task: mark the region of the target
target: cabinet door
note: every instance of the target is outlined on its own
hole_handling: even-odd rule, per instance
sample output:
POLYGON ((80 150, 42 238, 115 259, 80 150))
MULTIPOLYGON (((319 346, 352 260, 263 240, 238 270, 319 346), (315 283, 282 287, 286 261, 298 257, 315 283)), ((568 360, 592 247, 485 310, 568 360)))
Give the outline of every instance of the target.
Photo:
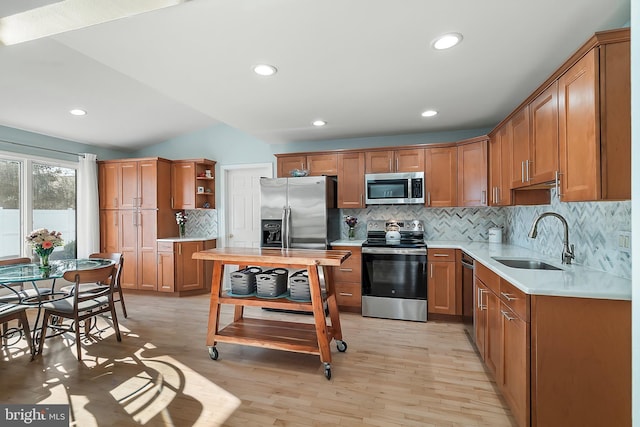
POLYGON ((462 145, 458 147, 458 206, 487 206, 487 141, 479 141, 472 143, 462 145))
POLYGON ((484 301, 486 302, 487 312, 485 363, 489 370, 493 373, 494 377, 498 383, 501 381, 502 371, 502 315, 500 309, 501 303, 496 294, 489 290, 484 294, 484 301))
POLYGON ((474 320, 474 341, 482 359, 485 360, 486 344, 487 313, 486 294, 490 292, 486 286, 476 277, 474 277, 474 308, 473 312, 474 320))
POLYGON ((394 151, 367 151, 365 154, 365 173, 387 173, 395 171, 394 158, 394 151))
POLYGON ((163 292, 174 292, 175 288, 175 282, 174 277, 175 273, 174 266, 174 255, 173 251, 163 251, 158 253, 158 291, 163 292))
POLYGON ((524 171, 529 173, 529 184, 536 184, 555 180, 555 175, 558 168, 558 103, 557 99, 558 85, 557 80, 536 98, 530 103, 531 143, 531 155, 528 170, 524 171))
POLYGON ((137 213, 137 218, 136 222, 138 235, 138 289, 151 290, 157 290, 157 215, 156 210, 139 210, 137 213))
POLYGON ((397 172, 423 172, 425 167, 424 154, 424 149, 409 149, 405 150, 396 150, 394 154, 395 161, 394 170, 397 172))
POLYGON ((125 261, 121 275, 121 285, 123 288, 138 289, 138 256, 138 235, 136 223, 138 216, 136 210, 120 210, 118 211, 119 230, 119 242, 120 246, 119 251, 123 254, 125 261))
POLYGON ((196 209, 196 178, 195 163, 184 163, 178 162, 172 164, 171 183, 172 186, 171 191, 173 199, 172 208, 175 209, 196 209))
POLYGON ((511 178, 509 174, 511 170, 510 159, 511 135, 511 129, 508 122, 494 134, 489 143, 489 203, 493 206, 502 206, 511 204, 511 178))
POLYGON ((138 166, 137 162, 126 162, 122 163, 119 163, 119 180, 118 184, 119 208, 126 209, 131 209, 136 207, 138 203, 138 191, 139 187, 138 180, 138 166))
POLYGON ((277 162, 277 177, 289 177, 291 176, 290 172, 295 169, 307 169, 306 155, 297 155, 295 156, 278 157, 277 162))
POLYGON ((593 49, 558 79, 559 118, 560 186, 560 200, 565 201, 575 201, 596 200, 600 199, 600 138, 596 132, 598 113, 596 98, 598 87, 596 56, 593 49))
POLYGON ((195 242, 182 242, 176 243, 175 258, 176 256, 176 276, 177 280, 176 287, 176 291, 182 291, 198 289, 202 289, 204 286, 203 261, 191 259, 193 254, 202 250, 203 246, 203 241, 195 242))
POLYGON ((429 313, 454 315, 456 313, 455 272, 455 262, 430 261, 428 264, 429 271, 428 284, 427 288, 428 290, 427 300, 429 313))
POLYGON ((321 155, 307 155, 307 162, 311 177, 312 176, 337 176, 337 154, 323 154, 321 155))
POLYGON ((502 329, 503 343, 502 366, 499 387, 515 418, 520 426, 526 426, 529 418, 529 399, 530 393, 529 370, 529 324, 517 317, 515 313, 505 304, 501 302, 502 329))
POLYGON ((337 185, 338 197, 338 208, 364 208, 364 180, 365 158, 364 153, 360 152, 358 153, 350 153, 338 154, 338 181, 337 185))
POLYGON ((119 205, 119 197, 118 193, 119 185, 119 173, 120 169, 118 163, 101 163, 99 166, 99 203, 100 209, 118 209, 119 205))
POLYGON ((511 130, 511 141, 510 164, 511 168, 510 172, 511 182, 510 188, 518 188, 528 185, 524 171, 525 163, 529 159, 530 141, 529 106, 526 106, 515 114, 509 122, 511 130))
POLYGON ((429 148, 425 149, 425 172, 426 206, 431 207, 453 207, 457 206, 457 147, 449 147, 447 148, 429 148))
POLYGON ((100 210, 100 252, 119 252, 119 234, 118 229, 119 215, 119 211, 115 210, 100 210))
MULTIPOLYGON (((144 209, 153 209, 157 208, 158 192, 158 162, 155 160, 150 160, 146 161, 138 161, 138 192, 137 207, 144 209)), ((162 189, 166 192, 167 186, 162 189)))

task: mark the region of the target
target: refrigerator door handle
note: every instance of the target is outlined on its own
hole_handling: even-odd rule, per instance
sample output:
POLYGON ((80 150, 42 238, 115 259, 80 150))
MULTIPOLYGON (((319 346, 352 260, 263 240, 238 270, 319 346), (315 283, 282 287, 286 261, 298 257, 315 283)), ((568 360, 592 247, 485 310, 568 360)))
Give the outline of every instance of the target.
POLYGON ((286 239, 284 240, 286 247, 284 248, 289 249, 291 246, 291 229, 292 225, 291 214, 291 208, 289 205, 286 209, 286 239))
POLYGON ((287 209, 285 205, 282 209, 281 226, 281 246, 283 249, 287 247, 287 238, 288 240, 287 233, 287 209))

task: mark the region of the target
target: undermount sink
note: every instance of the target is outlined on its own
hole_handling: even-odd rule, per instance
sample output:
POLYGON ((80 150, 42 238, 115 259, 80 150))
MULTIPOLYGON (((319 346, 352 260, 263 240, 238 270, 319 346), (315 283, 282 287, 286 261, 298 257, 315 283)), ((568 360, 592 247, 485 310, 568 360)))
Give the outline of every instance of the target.
POLYGON ((561 271, 562 269, 546 263, 542 261, 525 259, 496 258, 492 258, 506 266, 514 268, 525 269, 551 270, 561 271))

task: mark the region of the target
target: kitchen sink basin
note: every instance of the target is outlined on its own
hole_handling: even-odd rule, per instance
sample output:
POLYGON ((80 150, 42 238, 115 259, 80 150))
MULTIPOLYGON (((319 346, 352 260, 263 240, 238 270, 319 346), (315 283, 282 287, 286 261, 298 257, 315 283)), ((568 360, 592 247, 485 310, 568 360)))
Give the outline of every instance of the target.
POLYGON ((550 270, 562 271, 562 269, 546 263, 542 261, 518 258, 514 259, 506 258, 492 258, 506 266, 514 268, 525 269, 550 270))

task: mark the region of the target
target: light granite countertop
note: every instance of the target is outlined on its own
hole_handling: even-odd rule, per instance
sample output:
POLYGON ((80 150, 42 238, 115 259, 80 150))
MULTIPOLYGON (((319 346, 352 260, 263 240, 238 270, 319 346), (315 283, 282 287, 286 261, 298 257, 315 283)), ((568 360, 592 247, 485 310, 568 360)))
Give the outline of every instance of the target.
MULTIPOLYGON (((631 280, 576 264, 566 265, 561 264, 560 255, 561 247, 558 248, 558 257, 553 258, 525 248, 513 245, 483 242, 461 241, 434 241, 427 241, 428 250, 443 248, 461 249, 470 255, 476 260, 524 292, 531 295, 540 295, 625 300, 631 300, 632 284, 631 280), (560 270, 538 270, 514 268, 505 266, 493 258, 515 258, 539 260, 562 269, 560 270)), ((353 246, 363 242, 354 240, 339 240, 330 244, 335 245, 348 245, 341 242, 351 242, 353 246)))
POLYGON ((337 240, 330 242, 330 246, 362 246, 362 245, 365 241, 365 239, 340 239, 342 240, 337 240))

